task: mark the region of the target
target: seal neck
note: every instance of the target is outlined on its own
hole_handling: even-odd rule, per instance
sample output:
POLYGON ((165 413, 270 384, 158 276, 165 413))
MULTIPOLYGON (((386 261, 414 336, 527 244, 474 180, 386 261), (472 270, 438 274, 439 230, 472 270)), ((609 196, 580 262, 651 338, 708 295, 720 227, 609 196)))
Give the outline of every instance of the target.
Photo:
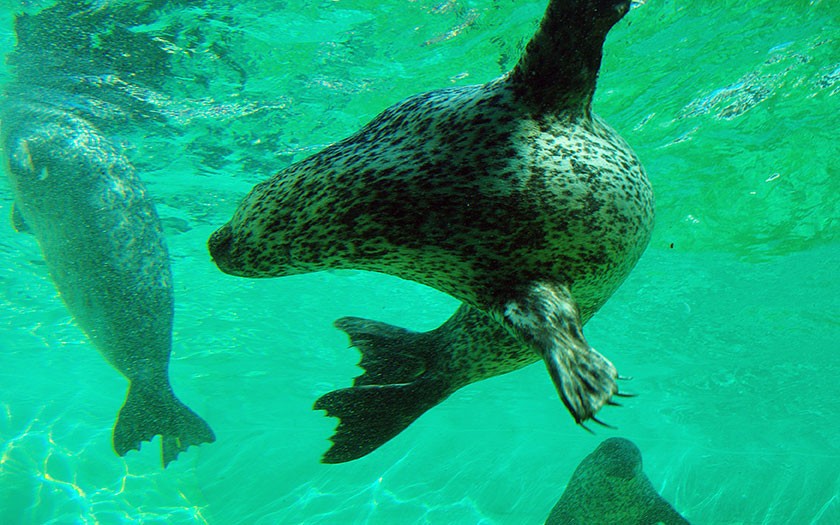
POLYGON ((539 113, 569 112, 573 115, 589 115, 602 55, 602 49, 607 33, 629 10, 630 0, 550 0, 539 28, 528 44, 523 55, 509 75, 509 81, 517 97, 539 113))

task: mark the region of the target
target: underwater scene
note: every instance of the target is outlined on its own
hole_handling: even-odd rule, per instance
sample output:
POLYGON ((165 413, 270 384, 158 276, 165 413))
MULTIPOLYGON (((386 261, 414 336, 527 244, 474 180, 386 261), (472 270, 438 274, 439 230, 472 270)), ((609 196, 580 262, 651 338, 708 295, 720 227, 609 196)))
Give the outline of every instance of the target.
POLYGON ((674 0, 150 0, 0 0, 0 130, 4 176, 0 177, 0 487, 0 525, 33 524, 753 524, 838 524, 840 515, 840 4, 831 0, 689 2, 674 0))

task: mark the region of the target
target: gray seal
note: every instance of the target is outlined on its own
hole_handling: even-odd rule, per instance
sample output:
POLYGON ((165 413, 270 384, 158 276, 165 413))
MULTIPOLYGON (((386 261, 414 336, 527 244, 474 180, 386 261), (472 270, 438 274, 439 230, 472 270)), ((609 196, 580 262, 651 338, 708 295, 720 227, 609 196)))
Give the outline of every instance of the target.
POLYGON ((360 365, 365 371, 350 387, 325 394, 314 405, 340 420, 323 462, 342 462, 362 457, 399 433, 424 412, 469 383, 506 373, 543 359, 564 404, 578 423, 585 423, 618 392, 616 368, 585 341, 581 326, 600 308, 631 271, 649 241, 654 215, 653 193, 638 158, 618 134, 590 110, 606 34, 630 9, 627 0, 551 0, 539 27, 515 68, 503 77, 481 85, 444 89, 413 96, 385 110, 358 132, 285 169, 252 189, 227 223, 209 238, 209 251, 222 272, 245 277, 275 277, 340 268, 382 272, 426 284, 463 301, 451 319, 434 331, 418 333, 371 320, 344 318, 336 322, 362 354, 360 365))
POLYGON ((599 525, 650 525, 654 524, 673 525, 688 525, 688 521, 682 516, 656 491, 643 471, 641 452, 635 444, 625 438, 609 438, 603 442, 579 464, 562 495, 547 518, 546 525, 569 525, 576 524, 599 525))

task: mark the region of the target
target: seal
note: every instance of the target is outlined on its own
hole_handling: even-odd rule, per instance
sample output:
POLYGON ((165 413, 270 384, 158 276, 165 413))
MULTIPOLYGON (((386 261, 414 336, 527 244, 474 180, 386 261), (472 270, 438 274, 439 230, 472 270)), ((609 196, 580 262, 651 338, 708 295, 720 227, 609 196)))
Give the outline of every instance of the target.
POLYGON ((190 446, 216 440, 208 424, 179 401, 173 393, 168 376, 173 314, 172 277, 160 222, 145 189, 128 160, 90 124, 79 118, 51 108, 29 104, 18 105, 7 102, 2 114, 3 146, 8 162, 7 170, 14 192, 14 223, 19 231, 28 231, 37 238, 49 273, 72 317, 107 361, 131 382, 113 431, 113 448, 121 456, 157 435, 162 435, 162 459, 164 467, 190 446))
POLYGON ((548 516, 546 525, 561 525, 579 523, 598 525, 622 524, 631 525, 647 525, 659 523, 666 525, 688 525, 688 521, 682 516, 656 491, 643 471, 641 452, 635 444, 625 438, 608 438, 581 462, 573 474, 564 492, 548 516))
POLYGON ((330 392, 318 399, 314 407, 341 419, 323 462, 342 462, 362 457, 399 433, 424 412, 469 383, 518 369, 542 358, 564 403, 578 424, 597 420, 595 413, 618 393, 616 368, 585 341, 581 326, 599 309, 630 272, 647 245, 654 220, 653 193, 637 156, 620 136, 590 110, 606 34, 630 9, 627 0, 551 0, 539 27, 513 71, 483 85, 443 89, 413 96, 385 110, 358 132, 285 169, 252 189, 227 223, 209 238, 210 254, 222 272, 245 277, 275 277, 338 268, 383 272, 431 286, 463 302, 452 318, 433 331, 418 333, 370 320, 345 318, 336 322, 360 351, 363 373, 351 387, 330 392))
POLYGON ((6 97, 0 109, 2 147, 14 196, 13 224, 17 230, 31 233, 36 237, 53 282, 73 318, 106 360, 131 382, 113 431, 113 448, 121 456, 160 434, 164 467, 190 446, 216 440, 207 423, 176 398, 168 377, 174 308, 171 270, 161 224, 153 204, 133 165, 100 128, 110 120, 103 112, 95 114, 83 108, 107 106, 118 98, 97 97, 73 87, 74 66, 89 67, 98 62, 88 60, 80 43, 91 41, 83 21, 84 12, 75 12, 72 3, 61 3, 34 16, 20 15, 17 19, 16 80, 6 88, 6 97))

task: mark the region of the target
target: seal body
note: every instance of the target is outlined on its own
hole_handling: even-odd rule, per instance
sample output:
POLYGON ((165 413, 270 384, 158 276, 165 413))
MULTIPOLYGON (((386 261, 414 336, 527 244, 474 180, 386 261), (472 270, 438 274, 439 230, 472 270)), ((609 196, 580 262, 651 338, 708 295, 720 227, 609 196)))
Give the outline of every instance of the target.
POLYGON ((0 111, 2 123, 2 144, 14 198, 13 225, 36 236, 53 282, 73 318, 106 360, 131 382, 113 432, 113 446, 119 455, 140 447, 142 441, 161 435, 164 467, 190 446, 215 440, 209 425, 176 398, 169 383, 168 373, 173 317, 172 275, 160 221, 147 191, 128 159, 101 129, 116 122, 108 117, 117 112, 93 111, 89 108, 122 108, 127 114, 133 110, 116 97, 97 99, 90 90, 84 92, 69 79, 63 84, 59 75, 74 73, 74 64, 87 67, 96 62, 86 60, 73 35, 84 41, 83 12, 72 18, 65 3, 33 16, 21 15, 16 21, 18 48, 14 55, 18 76, 7 89, 0 111), (43 75, 36 75, 40 63, 43 75))
POLYGON ((440 90, 414 96, 387 109, 357 133, 288 168, 255 187, 238 208, 230 222, 214 233, 209 242, 212 257, 224 272, 249 277, 281 276, 334 268, 351 268, 384 272, 432 286, 461 300, 464 305, 441 328, 421 334, 369 320, 346 318, 337 322, 361 351, 364 373, 351 387, 326 394, 315 405, 341 419, 325 462, 346 461, 366 454, 401 431, 417 417, 465 384, 517 369, 543 358, 566 406, 577 422, 584 423, 617 392, 615 367, 586 343, 580 328, 625 279, 647 245, 653 221, 653 195, 641 165, 628 144, 590 110, 591 100, 607 30, 629 10, 629 2, 552 0, 539 29, 516 68, 506 76, 483 85, 440 90))

